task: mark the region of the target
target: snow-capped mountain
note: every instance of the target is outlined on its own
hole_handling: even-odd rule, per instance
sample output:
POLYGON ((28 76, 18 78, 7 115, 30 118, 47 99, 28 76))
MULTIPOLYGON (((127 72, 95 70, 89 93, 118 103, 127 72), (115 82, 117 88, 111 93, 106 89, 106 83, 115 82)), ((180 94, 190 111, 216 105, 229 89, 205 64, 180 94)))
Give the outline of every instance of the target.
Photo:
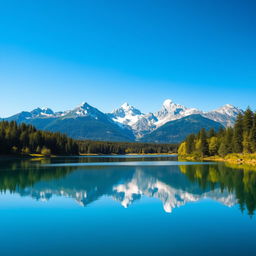
POLYGON ((154 124, 158 127, 170 121, 176 120, 181 118, 187 116, 194 114, 199 114, 203 112, 195 108, 188 108, 184 106, 174 103, 172 100, 168 99, 163 102, 162 109, 158 111, 155 114, 156 119, 157 117, 157 122, 154 124))
POLYGON ((45 107, 41 108, 37 108, 33 110, 29 113, 31 113, 31 118, 42 117, 49 117, 54 116, 54 112, 49 108, 45 107))
POLYGON ((142 113, 141 111, 127 103, 123 103, 120 108, 113 110, 109 115, 110 119, 111 117, 113 121, 118 123, 118 124, 130 127, 134 132, 136 136, 136 137, 140 137, 149 132, 153 130, 155 127, 154 123, 158 120, 156 118, 152 113, 146 114, 142 113))
MULTIPOLYGON (((168 99, 164 101, 160 110, 153 113, 144 113, 135 107, 125 103, 110 113, 104 113, 101 111, 85 102, 71 110, 55 112, 49 108, 39 108, 35 109, 30 112, 24 111, 5 119, 9 121, 16 121, 19 123, 25 122, 34 125, 39 129, 63 132, 72 137, 78 139, 110 140, 117 141, 134 141, 134 139, 139 140, 166 124, 173 121, 197 114, 221 124, 226 127, 233 125, 238 114, 243 111, 231 105, 226 105, 216 110, 204 112, 195 108, 188 108, 182 105, 174 103, 172 100, 168 99)), ((202 125, 198 128, 205 128, 202 125)), ((173 142, 166 139, 166 142, 173 142)))
POLYGON ((67 111, 62 114, 62 119, 69 118, 87 117, 91 117, 97 120, 98 119, 102 118, 105 119, 107 118, 105 114, 97 109, 93 107, 86 102, 83 102, 83 103, 79 105, 75 108, 72 110, 67 111))
POLYGON ((39 108, 39 107, 29 112, 27 111, 23 111, 9 118, 7 118, 7 120, 12 119, 10 120, 17 121, 21 121, 30 119, 41 118, 47 118, 54 117, 55 115, 55 113, 49 108, 43 107, 45 108, 39 108))
POLYGON ((123 103, 120 108, 113 110, 113 112, 109 115, 112 115, 112 119, 117 122, 120 123, 131 126, 138 122, 139 118, 144 115, 141 111, 131 106, 127 103, 123 103))
POLYGON ((233 126, 234 123, 238 114, 243 112, 242 110, 237 108, 232 105, 228 104, 225 105, 215 110, 209 112, 203 113, 203 117, 204 116, 222 124, 226 127, 231 126, 233 126))
POLYGON ((51 131, 64 133, 73 138, 78 139, 102 140, 113 141, 134 141, 134 137, 133 132, 125 127, 122 128, 115 122, 106 114, 88 104, 89 103, 84 102, 72 110, 61 112, 57 112, 55 113, 48 108, 40 109, 39 108, 30 112, 22 112, 14 116, 8 118, 5 120, 12 121, 16 121, 19 123, 25 123, 33 125, 39 129, 51 131))
POLYGON ((133 130, 136 137, 140 138, 158 128, 171 121, 177 120, 185 117, 190 115, 199 114, 203 116, 216 122, 220 123, 225 127, 233 125, 236 119, 237 115, 243 111, 233 106, 228 104, 216 110, 205 112, 195 108, 188 108, 182 105, 174 103, 171 99, 166 99, 163 103, 161 109, 154 113, 144 114, 139 110, 132 106, 127 103, 123 104, 119 109, 115 110, 109 115, 112 119, 114 121, 122 125, 128 125, 133 130))

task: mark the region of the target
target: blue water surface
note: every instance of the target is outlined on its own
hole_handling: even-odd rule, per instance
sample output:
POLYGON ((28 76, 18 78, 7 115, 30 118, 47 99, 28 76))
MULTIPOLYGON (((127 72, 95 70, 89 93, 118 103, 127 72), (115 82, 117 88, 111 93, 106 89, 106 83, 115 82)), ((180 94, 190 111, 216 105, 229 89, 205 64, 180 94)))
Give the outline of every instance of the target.
POLYGON ((93 165, 88 165, 88 160, 76 158, 71 160, 67 158, 42 160, 2 160, 0 170, 0 226, 1 256, 16 255, 168 255, 256 255, 255 241, 256 237, 256 223, 254 213, 256 206, 256 173, 252 171, 231 168, 223 164, 209 163, 205 164, 195 163, 178 162, 174 159, 158 158, 150 159, 151 165, 143 164, 145 160, 141 159, 136 164, 128 165, 129 161, 135 163, 134 159, 119 158, 118 162, 112 162, 111 158, 104 157, 104 160, 94 160, 93 165), (171 163, 164 165, 161 161, 171 163))

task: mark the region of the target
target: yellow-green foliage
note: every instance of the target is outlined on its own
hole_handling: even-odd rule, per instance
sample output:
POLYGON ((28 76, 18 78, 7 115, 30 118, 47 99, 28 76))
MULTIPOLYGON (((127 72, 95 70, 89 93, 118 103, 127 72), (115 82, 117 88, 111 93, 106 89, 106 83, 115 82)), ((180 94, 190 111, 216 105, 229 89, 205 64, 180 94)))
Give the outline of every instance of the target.
POLYGON ((29 154, 30 153, 30 149, 28 147, 24 147, 23 149, 22 147, 22 153, 25 154, 29 154))
POLYGON ((11 153, 17 153, 18 152, 18 148, 15 146, 13 146, 11 151, 13 152, 11 153))
POLYGON ((196 152, 199 152, 201 147, 201 141, 200 140, 196 140, 195 146, 196 152))
POLYGON ((217 137, 213 136, 215 137, 211 137, 209 140, 209 149, 210 155, 216 155, 218 152, 219 144, 218 146, 218 141, 217 137))
POLYGON ((50 156, 51 154, 51 150, 45 147, 43 147, 41 151, 41 154, 45 156, 50 156))
POLYGON ((181 144, 178 149, 178 155, 181 156, 186 155, 187 154, 186 149, 186 142, 185 142, 181 143, 181 144))
POLYGON ((215 131, 212 129, 209 131, 205 131, 205 129, 201 129, 197 134, 191 134, 183 141, 187 143, 187 151, 188 155, 192 155, 197 154, 202 157, 217 156, 224 157, 231 153, 243 153, 245 154, 256 153, 256 112, 254 113, 248 108, 244 113, 240 113, 237 117, 237 119, 233 127, 228 127, 225 129, 219 129, 219 131, 215 131))

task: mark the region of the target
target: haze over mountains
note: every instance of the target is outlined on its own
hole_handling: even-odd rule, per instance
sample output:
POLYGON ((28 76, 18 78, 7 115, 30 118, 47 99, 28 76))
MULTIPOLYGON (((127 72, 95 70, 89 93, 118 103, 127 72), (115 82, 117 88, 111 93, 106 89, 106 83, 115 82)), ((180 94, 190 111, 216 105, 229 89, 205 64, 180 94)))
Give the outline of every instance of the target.
POLYGON ((233 125, 237 116, 242 110, 228 104, 213 111, 205 112, 195 108, 190 108, 174 103, 172 100, 168 99, 164 101, 160 110, 154 113, 144 113, 127 103, 109 113, 104 113, 87 103, 83 103, 72 110, 60 112, 55 112, 48 108, 39 108, 35 109, 30 112, 24 111, 4 119, 10 121, 16 121, 19 123, 25 123, 34 125, 39 129, 62 132, 76 139, 85 139, 111 141, 138 141, 175 143, 183 140, 188 134, 196 132, 203 128, 209 129, 212 128, 216 129, 233 125))

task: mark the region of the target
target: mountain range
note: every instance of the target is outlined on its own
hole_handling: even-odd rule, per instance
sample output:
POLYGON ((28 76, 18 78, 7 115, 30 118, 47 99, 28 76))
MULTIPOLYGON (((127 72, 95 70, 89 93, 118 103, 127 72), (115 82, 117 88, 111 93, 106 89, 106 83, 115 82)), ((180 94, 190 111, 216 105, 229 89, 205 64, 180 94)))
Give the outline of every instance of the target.
POLYGON ((175 143, 182 141, 188 134, 196 132, 203 128, 208 129, 232 126, 234 123, 238 114, 244 111, 228 104, 213 111, 205 112, 195 108, 190 108, 174 103, 172 100, 168 99, 164 101, 160 110, 154 113, 144 113, 127 103, 109 113, 105 113, 92 106, 87 103, 83 103, 72 110, 55 112, 49 108, 37 108, 31 111, 23 111, 17 114, 4 119, 8 121, 15 121, 22 123, 32 124, 39 129, 45 130, 62 132, 75 139, 84 139, 110 141, 133 141, 152 142, 175 143))

